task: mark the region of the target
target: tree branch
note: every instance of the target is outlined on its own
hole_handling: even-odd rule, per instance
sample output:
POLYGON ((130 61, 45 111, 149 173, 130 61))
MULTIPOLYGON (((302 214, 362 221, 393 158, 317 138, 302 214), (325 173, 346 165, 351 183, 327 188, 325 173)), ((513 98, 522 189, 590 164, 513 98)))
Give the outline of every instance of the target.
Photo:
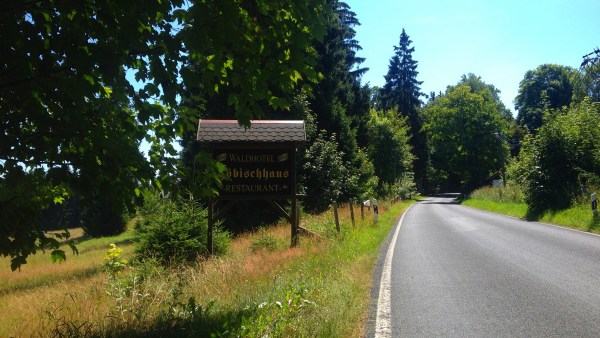
POLYGON ((6 6, 0 7, 0 12, 8 13, 9 12, 17 9, 26 8, 35 3, 40 3, 43 1, 36 0, 32 0, 30 1, 15 1, 17 2, 11 4, 7 4, 5 3, 6 6))

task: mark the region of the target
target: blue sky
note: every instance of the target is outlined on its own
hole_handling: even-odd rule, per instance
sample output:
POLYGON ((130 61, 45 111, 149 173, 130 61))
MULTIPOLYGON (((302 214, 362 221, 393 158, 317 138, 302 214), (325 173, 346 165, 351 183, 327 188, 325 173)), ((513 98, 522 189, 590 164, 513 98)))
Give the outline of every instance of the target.
POLYGON ((368 82, 373 86, 383 86, 393 48, 399 44, 399 37, 403 27, 410 37, 415 51, 412 56, 418 62, 419 80, 424 82, 421 87, 424 93, 444 91, 446 87, 458 83, 462 74, 473 73, 479 76, 487 83, 492 84, 501 91, 501 99, 509 109, 514 110, 513 101, 517 94, 519 83, 526 72, 546 63, 552 63, 578 68, 584 55, 600 45, 600 0, 375 0, 345 0, 356 14, 362 26, 355 27, 356 37, 363 49, 358 55, 367 58, 363 66, 371 68, 363 77, 363 84, 368 82))

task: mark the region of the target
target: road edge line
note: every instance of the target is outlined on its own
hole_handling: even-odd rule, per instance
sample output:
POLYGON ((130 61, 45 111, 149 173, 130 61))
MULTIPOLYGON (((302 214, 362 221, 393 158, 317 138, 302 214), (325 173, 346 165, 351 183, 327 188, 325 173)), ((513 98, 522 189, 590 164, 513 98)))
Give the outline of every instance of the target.
POLYGON ((406 214, 414 204, 406 209, 398 222, 393 236, 387 251, 384 263, 380 283, 377 305, 375 331, 375 338, 387 338, 392 337, 391 330, 391 266, 396 243, 397 239, 404 217, 406 214))

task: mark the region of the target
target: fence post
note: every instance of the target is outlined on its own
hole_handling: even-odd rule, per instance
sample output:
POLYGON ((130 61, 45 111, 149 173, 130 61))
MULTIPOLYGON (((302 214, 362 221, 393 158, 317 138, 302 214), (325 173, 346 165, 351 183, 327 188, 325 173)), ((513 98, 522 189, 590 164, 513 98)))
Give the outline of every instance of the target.
POLYGON ((598 212, 597 203, 596 193, 592 193, 591 196, 591 200, 592 212, 594 216, 598 216, 598 212))
POLYGON ((353 206, 353 199, 351 198, 350 197, 349 204, 351 219, 353 227, 355 226, 355 222, 353 206))
POLYGON ((334 211, 334 217, 335 221, 336 229, 338 233, 341 231, 339 222, 337 206, 337 202, 333 201, 332 203, 334 211))
POLYGON ((371 203, 373 208, 373 214, 375 222, 378 223, 379 217, 378 207, 378 203, 376 199, 371 199, 371 203))
POLYGON ((214 206, 215 202, 211 198, 208 204, 208 214, 207 216, 208 220, 207 239, 207 250, 209 255, 213 255, 213 229, 215 221, 214 218, 214 206))
POLYGON ((297 200, 296 198, 293 198, 292 201, 290 213, 291 227, 291 246, 294 247, 298 245, 298 226, 299 214, 298 216, 299 210, 297 200))
POLYGON ((361 216, 361 218, 364 222, 364 203, 362 202, 362 198, 360 202, 361 216))

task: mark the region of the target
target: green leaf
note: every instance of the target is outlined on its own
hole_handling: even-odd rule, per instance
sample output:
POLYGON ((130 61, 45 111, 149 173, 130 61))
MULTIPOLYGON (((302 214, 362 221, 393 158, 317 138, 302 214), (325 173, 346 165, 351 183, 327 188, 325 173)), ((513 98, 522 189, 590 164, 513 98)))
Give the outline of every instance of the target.
POLYGON ((94 77, 90 76, 92 75, 85 74, 84 73, 83 78, 92 85, 96 84, 95 83, 94 77))
POLYGON ((110 98, 111 95, 113 91, 111 88, 104 86, 103 89, 103 96, 106 98, 110 98))
POLYGON ((11 270, 14 271, 18 269, 20 270, 20 267, 25 264, 27 263, 25 257, 21 256, 17 256, 11 259, 11 270))
POLYGON ((64 251, 62 250, 56 249, 58 250, 53 250, 51 253, 51 259, 53 263, 59 262, 60 263, 66 261, 66 255, 64 251))
POLYGON ((295 83, 299 82, 298 81, 298 80, 302 80, 302 77, 300 73, 296 70, 294 70, 292 76, 291 74, 290 79, 295 83))

